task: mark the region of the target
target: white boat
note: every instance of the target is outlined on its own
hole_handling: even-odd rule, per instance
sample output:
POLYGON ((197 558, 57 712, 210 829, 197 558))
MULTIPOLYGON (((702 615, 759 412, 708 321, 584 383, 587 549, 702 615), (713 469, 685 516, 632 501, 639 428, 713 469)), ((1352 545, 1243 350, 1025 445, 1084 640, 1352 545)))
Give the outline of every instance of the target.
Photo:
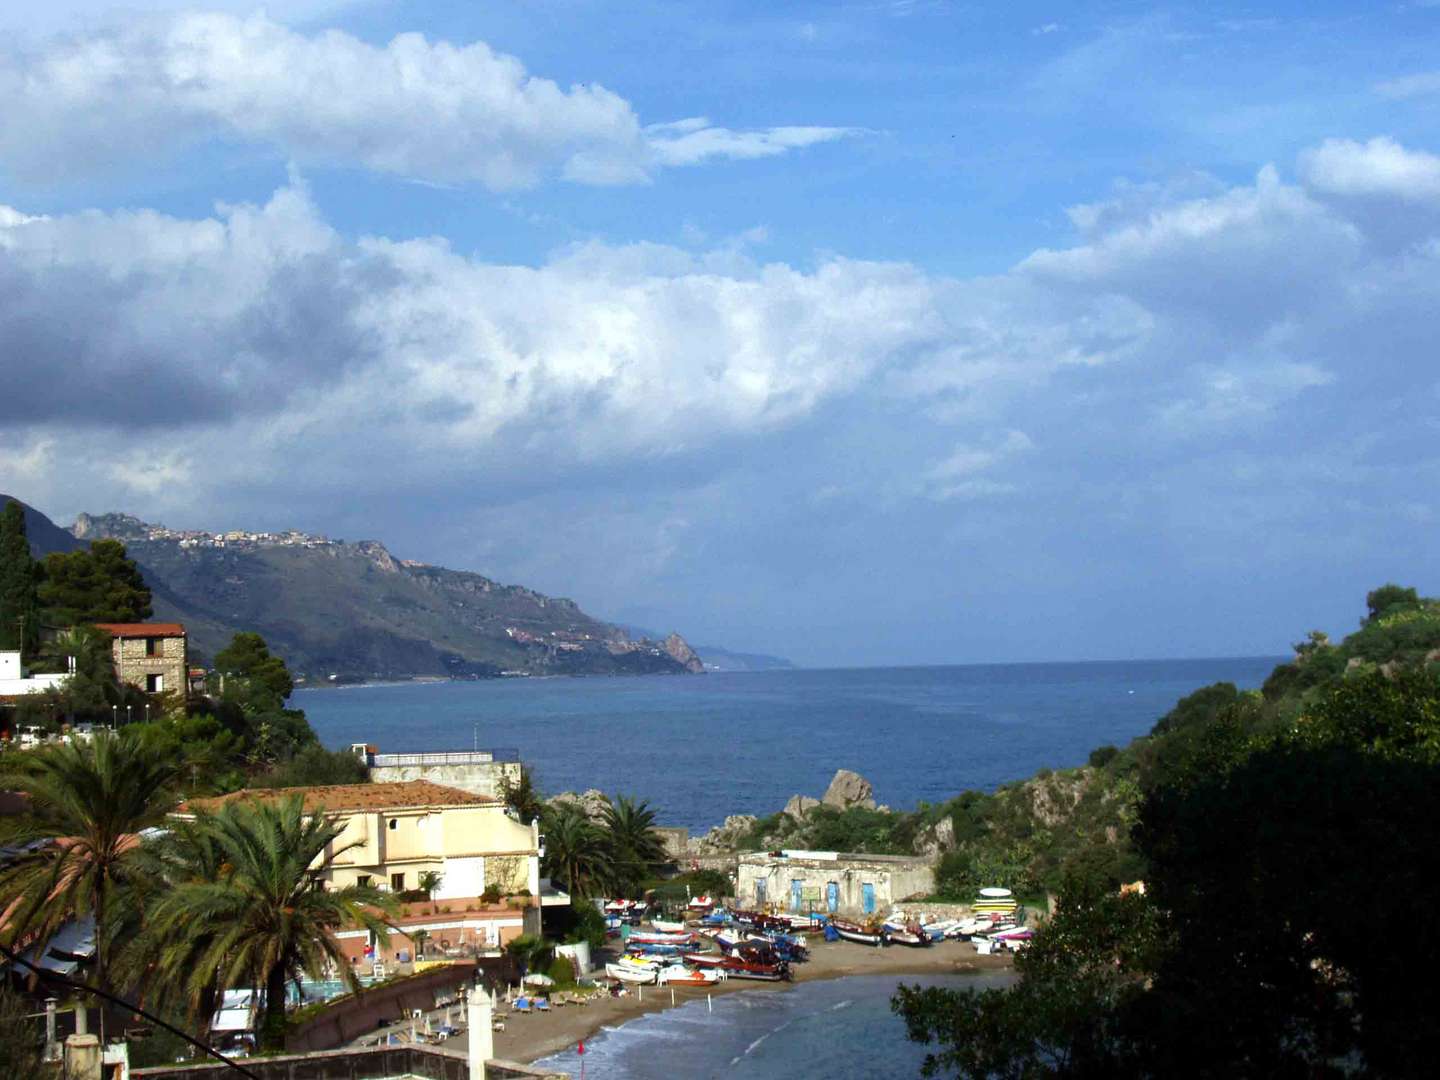
POLYGON ((652 919, 650 925, 657 931, 669 933, 687 933, 687 928, 684 922, 652 919))
POLYGON ((660 970, 658 977, 659 983, 681 985, 711 985, 723 978, 724 974, 718 969, 691 969, 682 964, 671 964, 660 970))
POLYGON ((630 963, 623 960, 617 963, 608 963, 605 968, 607 976, 630 984, 656 984, 660 969, 652 965, 643 965, 630 963))
POLYGON ((979 895, 984 898, 989 899, 1000 899, 1009 898, 1013 895, 1011 890, 1005 888, 995 887, 987 887, 979 889, 979 895))

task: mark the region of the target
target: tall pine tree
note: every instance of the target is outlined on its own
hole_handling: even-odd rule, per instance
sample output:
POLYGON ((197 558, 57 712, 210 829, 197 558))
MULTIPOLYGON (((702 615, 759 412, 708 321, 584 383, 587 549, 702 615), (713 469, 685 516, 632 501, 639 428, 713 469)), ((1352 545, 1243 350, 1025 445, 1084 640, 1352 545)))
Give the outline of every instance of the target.
POLYGON ((44 561, 42 580, 38 595, 49 622, 62 625, 114 622, 142 622, 152 615, 151 594, 138 567, 128 556, 122 543, 111 538, 91 541, 89 550, 49 554, 44 561))
POLYGON ((0 513, 0 650, 19 650, 27 657, 33 655, 38 644, 39 622, 37 615, 37 566, 32 557, 27 536, 23 506, 11 499, 0 513))

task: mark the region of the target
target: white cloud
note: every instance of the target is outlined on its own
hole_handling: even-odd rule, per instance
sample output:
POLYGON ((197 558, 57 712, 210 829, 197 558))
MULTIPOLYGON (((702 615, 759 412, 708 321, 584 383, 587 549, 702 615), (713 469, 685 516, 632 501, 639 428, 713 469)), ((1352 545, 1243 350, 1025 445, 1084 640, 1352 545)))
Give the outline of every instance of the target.
POLYGON ((751 159, 776 156, 789 151, 860 134, 859 129, 809 126, 776 127, 754 131, 737 131, 711 126, 706 118, 694 118, 646 127, 646 134, 650 148, 657 162, 665 166, 684 166, 698 164, 716 158, 751 159))
POLYGON ((1403 76, 1384 81, 1376 85, 1375 89, 1381 96, 1393 99, 1404 99, 1440 93, 1440 72, 1432 71, 1403 76))
POLYGON ((1389 137, 1375 137, 1364 143, 1343 139, 1329 139, 1300 157, 1301 174, 1307 185, 1318 191, 1333 195, 1370 197, 1375 196, 1418 202, 1440 201, 1440 156, 1422 151, 1409 150, 1389 137))
POLYGON ((1010 459, 1034 449, 1034 442, 1024 431, 1010 430, 1001 437, 982 445, 966 444, 958 446, 945 458, 931 466, 923 475, 923 490, 927 497, 937 501, 976 498, 1013 492, 1018 489, 1015 484, 984 475, 1010 459))
POLYGON ((0 161, 20 178, 47 183, 150 157, 211 136, 263 144, 298 162, 351 165, 432 182, 479 183, 497 191, 528 187, 553 174, 581 183, 604 184, 641 182, 656 168, 713 159, 767 156, 845 136, 846 128, 778 127, 751 132, 697 126, 643 129, 629 102, 598 84, 561 85, 528 72, 522 63, 479 42, 461 46, 408 32, 379 48, 338 30, 304 35, 257 14, 246 18, 214 13, 140 17, 114 28, 0 53, 0 161))
MULTIPOLYGON (((1254 182, 1221 189, 1119 192, 1071 247, 1037 252, 1007 274, 948 279, 905 264, 822 257, 809 267, 760 260, 732 237, 697 250, 653 244, 572 246, 539 266, 502 265, 457 252, 443 241, 344 237, 322 218, 297 180, 262 206, 231 206, 194 221, 143 211, 34 216, 0 208, 0 465, 55 489, 112 492, 84 503, 145 509, 305 506, 407 497, 507 502, 582 489, 603 519, 606 492, 688 490, 733 464, 749 478, 672 514, 690 538, 719 529, 759 498, 785 513, 827 515, 835 527, 875 506, 918 506, 935 515, 1015 490, 1070 504, 1165 474, 1175 454, 1195 473, 1227 453, 1262 477, 1323 434, 1332 457, 1374 431, 1404 431, 1416 378, 1429 379, 1432 312, 1440 305, 1440 244, 1376 247, 1346 208, 1263 169, 1254 182), (57 386, 97 387, 93 394, 57 394, 57 386)), ((1371 441, 1363 452, 1378 462, 1413 459, 1417 446, 1371 441)), ((645 534, 645 498, 638 498, 625 537, 645 534)), ((1013 512, 1025 500, 991 499, 985 512, 1013 512)))

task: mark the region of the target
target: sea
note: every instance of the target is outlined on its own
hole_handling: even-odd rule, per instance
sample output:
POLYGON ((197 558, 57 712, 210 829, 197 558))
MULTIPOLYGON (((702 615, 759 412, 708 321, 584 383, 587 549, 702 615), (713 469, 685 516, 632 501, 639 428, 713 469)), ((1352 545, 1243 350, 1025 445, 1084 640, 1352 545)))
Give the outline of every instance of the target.
MULTIPOLYGON (((1082 765, 1092 749, 1142 735, 1185 694, 1221 680, 1256 688, 1282 657, 1228 659, 801 670, 623 678, 537 678, 325 688, 294 695, 324 743, 334 749, 365 741, 388 751, 495 748, 518 750, 544 793, 593 788, 642 798, 657 809, 661 823, 702 831, 734 813, 771 814, 796 793, 820 796, 837 768, 854 769, 872 782, 877 800, 900 810, 1031 776, 1039 769, 1082 765)), ((542 1062, 576 1078, 741 1077, 763 1079, 918 1077, 926 1048, 907 1042, 903 1023, 890 1012, 890 999, 900 981, 963 988, 1002 985, 1007 975, 918 976, 868 975, 813 982, 781 991, 737 994, 696 1001, 604 1030, 586 1042, 583 1058, 574 1047, 542 1062)))
POLYGON ((1086 762, 1090 750, 1106 744, 1122 745, 1150 728, 1182 696, 1219 680, 1256 688, 1282 658, 1254 658, 795 670, 674 676, 534 678, 380 684, 298 691, 293 697, 324 744, 335 749, 366 741, 387 752, 488 748, 518 751, 544 794, 595 789, 648 801, 662 823, 703 831, 734 814, 772 815, 795 793, 820 797, 837 769, 853 769, 872 783, 877 801, 898 810, 943 801, 967 789, 991 790, 1003 783, 1086 762))
POLYGON ((677 1078, 741 1077, 771 1080, 919 1077, 926 1049, 907 1040, 903 1022, 891 1012, 889 1001, 898 984, 980 989, 1008 984, 1014 978, 1004 972, 979 975, 919 976, 867 975, 812 982, 784 990, 727 994, 708 1003, 702 998, 604 1030, 584 1043, 583 1056, 576 1047, 536 1063, 587 1080, 673 1080, 677 1078))

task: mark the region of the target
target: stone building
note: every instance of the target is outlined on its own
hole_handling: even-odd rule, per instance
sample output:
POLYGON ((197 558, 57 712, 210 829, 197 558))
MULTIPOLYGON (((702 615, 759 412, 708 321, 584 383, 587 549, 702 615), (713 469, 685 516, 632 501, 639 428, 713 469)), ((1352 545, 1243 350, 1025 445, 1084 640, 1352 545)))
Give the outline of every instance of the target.
POLYGON ((933 867, 927 858, 916 856, 893 856, 810 851, 783 851, 743 854, 738 858, 736 891, 737 903, 743 907, 770 908, 787 911, 829 913, 851 918, 888 914, 892 907, 904 900, 930 894, 934 887, 933 867))
POLYGON ((97 623, 98 628, 110 634, 115 668, 119 680, 151 694, 174 692, 184 697, 188 687, 188 658, 186 633, 183 625, 176 623, 97 623))

